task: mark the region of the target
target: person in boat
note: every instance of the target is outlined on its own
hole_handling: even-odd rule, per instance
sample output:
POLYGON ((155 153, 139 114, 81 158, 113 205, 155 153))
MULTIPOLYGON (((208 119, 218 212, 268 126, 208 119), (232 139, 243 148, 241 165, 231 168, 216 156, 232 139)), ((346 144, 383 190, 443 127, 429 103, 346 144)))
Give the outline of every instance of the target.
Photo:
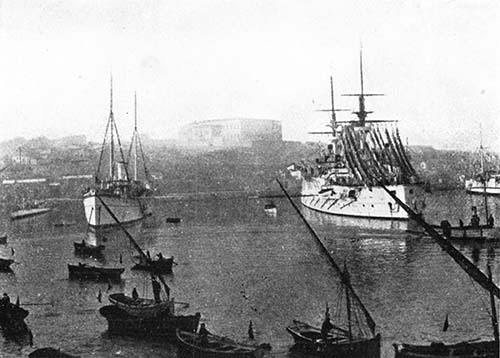
POLYGON ((132 291, 132 297, 135 301, 136 300, 140 297, 139 296, 136 288, 134 287, 132 291))
POLYGON ((477 210, 476 206, 473 206, 472 209, 473 214, 470 222, 471 226, 476 227, 478 227, 480 222, 480 219, 478 215, 477 214, 477 210))
POLYGON ((161 295, 160 297, 161 290, 161 286, 158 282, 154 276, 152 278, 152 287, 153 291, 154 299, 156 303, 160 303, 161 301, 161 295))
POLYGON ((464 223, 463 223, 462 219, 459 219, 459 227, 462 228, 464 227, 464 223))
POLYGON ((163 256, 161 252, 157 254, 157 256, 160 261, 163 260, 163 256))
POLYGON ((488 220, 487 223, 489 227, 493 227, 494 225, 494 218, 492 214, 490 214, 487 220, 488 220))
POLYGON ((4 307, 9 305, 10 302, 10 298, 7 293, 4 293, 2 298, 0 300, 0 306, 4 307))
POLYGON ((322 324, 321 329, 321 335, 322 339, 326 342, 327 340, 328 332, 333 328, 333 324, 330 321, 330 316, 328 312, 325 315, 325 319, 322 324))
POLYGON ((199 334, 200 340, 202 346, 207 346, 208 344, 208 335, 209 333, 204 323, 201 323, 198 334, 199 334))

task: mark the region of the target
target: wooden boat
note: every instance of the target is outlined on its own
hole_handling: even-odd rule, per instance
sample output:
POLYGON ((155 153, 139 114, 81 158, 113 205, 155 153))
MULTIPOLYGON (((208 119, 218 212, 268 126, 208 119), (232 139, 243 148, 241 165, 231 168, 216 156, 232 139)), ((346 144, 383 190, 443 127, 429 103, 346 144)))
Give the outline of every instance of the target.
POLYGON ((72 279, 87 279, 101 281, 108 281, 108 280, 117 282, 121 281, 121 274, 124 272, 124 268, 115 268, 97 267, 82 263, 77 264, 79 265, 74 265, 68 264, 69 278, 72 279))
POLYGON ((108 321, 108 333, 115 335, 121 335, 138 337, 163 338, 171 340, 175 340, 175 333, 177 329, 184 331, 195 332, 198 326, 201 316, 199 312, 193 315, 177 315, 165 312, 159 314, 153 317, 147 317, 131 315, 116 305, 107 305, 99 309, 99 313, 108 321))
POLYGON ((155 302, 155 300, 146 298, 134 298, 126 295, 122 293, 116 293, 114 294, 110 294, 108 298, 111 303, 115 305, 129 314, 133 316, 146 317, 153 317, 159 314, 164 313, 174 313, 175 311, 174 304, 173 300, 163 301, 159 302, 155 302))
POLYGON ((96 246, 87 244, 83 239, 82 242, 74 242, 74 251, 76 255, 87 256, 91 256, 98 257, 103 255, 103 251, 106 247, 103 245, 98 245, 96 246))
POLYGON ((434 342, 427 345, 394 344, 396 358, 440 358, 445 357, 468 358, 476 357, 487 358, 499 358, 500 341, 495 297, 500 298, 500 289, 493 281, 490 268, 488 265, 489 277, 487 277, 469 260, 446 239, 439 233, 435 229, 432 225, 427 224, 423 218, 415 213, 412 209, 407 206, 391 191, 384 187, 388 194, 416 221, 423 227, 427 234, 431 236, 442 249, 474 280, 482 287, 489 292, 491 308, 491 315, 493 330, 494 341, 466 342, 462 342, 454 344, 447 344, 434 342))
POLYGON ((277 208, 273 201, 269 203, 265 204, 264 209, 265 213, 270 216, 276 216, 277 214, 277 208))
POLYGON ((41 348, 36 350, 32 352, 27 356, 30 358, 79 358, 80 356, 71 355, 60 351, 61 350, 50 347, 47 347, 45 348, 41 348))
POLYGON ((24 320, 30 312, 12 303, 0 302, 0 326, 5 336, 16 336, 28 333, 28 328, 24 320))
POLYGON ((174 263, 174 257, 172 256, 168 258, 160 257, 155 260, 148 257, 145 261, 140 255, 139 262, 135 264, 132 268, 134 270, 141 270, 158 273, 165 274, 172 273, 172 267, 174 263))
POLYGON ((10 259, 0 258, 0 271, 7 271, 11 270, 10 265, 14 263, 14 260, 10 259))
POLYGON ((446 357, 475 358, 498 358, 498 353, 495 357, 495 341, 487 341, 485 342, 463 342, 450 345, 446 345, 442 343, 432 343, 428 345, 393 344, 395 351, 395 358, 442 358, 446 357))
MULTIPOLYGON (((336 316, 339 320, 335 325, 331 323, 328 304, 325 313, 325 318, 320 329, 309 324, 295 320, 287 329, 294 339, 296 344, 294 348, 308 354, 326 357, 344 358, 380 358, 380 334, 375 334, 375 323, 370 314, 357 295, 350 282, 349 274, 345 265, 343 270, 338 266, 314 230, 307 221, 280 182, 278 183, 291 204, 302 219, 304 223, 316 241, 320 249, 325 255, 339 276, 341 289, 340 297, 342 301, 345 297, 346 317, 342 321, 340 314, 336 316), (353 321, 352 317, 360 318, 353 321)), ((345 303, 338 302, 338 308, 345 303)))
POLYGON ((51 211, 51 208, 32 208, 34 209, 30 209, 18 210, 11 213, 11 220, 16 220, 29 217, 43 214, 48 212, 51 211))
POLYGON ((182 351, 191 358, 222 358, 226 357, 237 358, 258 358, 263 357, 265 350, 264 346, 250 345, 236 342, 230 339, 209 333, 206 336, 206 341, 203 341, 198 333, 176 330, 176 338, 182 351))
POLYGON ((325 340, 320 328, 314 327, 306 323, 294 320, 292 325, 287 327, 287 331, 291 334, 294 339, 296 346, 303 350, 318 353, 322 355, 338 357, 370 357, 374 356, 374 352, 380 351, 380 335, 378 334, 369 340, 362 338, 358 339, 354 338, 349 339, 349 332, 337 327, 332 328, 328 333, 325 340))

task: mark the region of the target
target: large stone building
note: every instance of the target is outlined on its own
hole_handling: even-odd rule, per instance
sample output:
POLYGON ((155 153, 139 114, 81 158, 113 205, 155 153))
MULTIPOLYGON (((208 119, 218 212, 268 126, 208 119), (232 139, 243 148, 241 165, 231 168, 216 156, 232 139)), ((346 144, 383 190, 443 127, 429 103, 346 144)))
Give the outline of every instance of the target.
POLYGON ((232 147, 249 147, 256 143, 276 143, 282 141, 282 135, 281 122, 276 120, 237 118, 230 119, 220 119, 195 122, 181 128, 179 141, 184 146, 207 147, 223 148, 232 147))

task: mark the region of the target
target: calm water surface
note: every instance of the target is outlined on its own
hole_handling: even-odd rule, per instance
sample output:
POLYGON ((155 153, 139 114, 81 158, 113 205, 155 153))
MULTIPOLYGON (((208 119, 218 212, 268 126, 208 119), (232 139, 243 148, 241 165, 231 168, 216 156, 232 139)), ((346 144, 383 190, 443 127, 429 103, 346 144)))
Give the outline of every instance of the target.
MULTIPOLYGON (((267 201, 263 199, 234 198, 224 199, 215 197, 207 199, 151 199, 154 217, 129 229, 140 245, 154 254, 161 251, 165 256, 173 255, 178 264, 167 280, 177 301, 190 303, 189 308, 177 312, 200 313, 209 330, 242 341, 246 340, 248 324, 252 319, 257 343, 268 342, 274 347, 269 357, 288 357, 293 341, 284 329, 294 318, 320 325, 326 301, 333 307, 339 292, 337 276, 286 199, 275 200, 279 213, 275 218, 265 215, 263 208, 267 201), (167 224, 165 217, 182 217, 182 224, 167 224)), ((393 357, 392 342, 427 342, 431 340, 453 341, 493 337, 489 315, 489 297, 430 238, 411 236, 398 229, 399 225, 382 225, 376 222, 327 216, 300 207, 339 264, 346 264, 350 271, 353 286, 372 315, 383 338, 382 357, 393 357), (449 332, 441 332, 445 314, 449 314, 449 332)), ((53 201, 54 211, 42 216, 10 223, 7 209, 3 208, 0 230, 8 232, 8 244, 0 246, 1 257, 9 257, 14 248, 13 273, 0 273, 0 286, 14 301, 18 295, 30 314, 26 320, 34 335, 34 348, 53 346, 83 357, 177 357, 176 347, 162 342, 145 342, 127 338, 107 337, 107 323, 97 310, 107 302, 107 294, 114 292, 130 292, 136 286, 140 294, 152 296, 147 274, 130 270, 134 251, 123 233, 113 230, 106 234, 105 265, 126 267, 122 284, 110 287, 105 283, 69 281, 67 263, 93 262, 73 255, 73 241, 96 239, 87 230, 81 201, 53 201), (96 299, 100 289, 103 295, 102 304, 96 299), (72 224, 62 227, 54 225, 62 222, 72 224), (123 265, 118 262, 122 255, 123 265)), ((483 210, 482 199, 457 192, 437 192, 427 198, 427 219, 435 223, 447 218, 453 223, 470 218, 472 204, 483 210)), ((457 248, 484 270, 491 263, 497 283, 500 276, 500 244, 475 245, 462 243, 457 248)), ((0 357, 24 357, 33 349, 20 342, 7 341, 0 337, 0 357)), ((500 199, 491 198, 488 207, 500 224, 500 199)))

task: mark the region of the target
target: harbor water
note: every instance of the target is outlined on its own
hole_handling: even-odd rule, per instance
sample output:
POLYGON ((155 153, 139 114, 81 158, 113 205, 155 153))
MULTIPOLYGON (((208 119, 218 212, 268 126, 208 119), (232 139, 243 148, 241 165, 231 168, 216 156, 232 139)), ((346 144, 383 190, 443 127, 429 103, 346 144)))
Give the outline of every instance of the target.
MULTIPOLYGON (((209 331, 246 342, 248 326, 252 320, 256 343, 271 343, 270 357, 304 357, 290 350, 294 342, 284 328, 295 319, 321 326, 326 302, 333 308, 338 295, 339 279, 286 198, 274 199, 277 209, 277 216, 266 215, 264 207, 268 200, 243 197, 223 197, 215 195, 204 198, 155 198, 148 201, 154 215, 128 229, 139 244, 153 255, 175 256, 174 273, 165 277, 175 301, 189 303, 188 309, 178 305, 178 313, 200 313, 209 331), (165 222, 168 216, 183 219, 177 224, 165 222)), ((26 320, 33 334, 33 348, 26 342, 0 338, 0 357, 23 357, 34 349, 49 346, 83 357, 142 357, 155 358, 178 357, 177 348, 167 342, 111 337, 106 333, 107 323, 97 310, 108 302, 107 295, 116 292, 130 293, 136 287, 140 295, 152 296, 149 274, 130 270, 136 252, 120 229, 108 230, 105 235, 104 261, 74 257, 73 242, 97 239, 87 228, 81 200, 53 200, 51 213, 11 222, 6 206, 2 208, 2 227, 8 236, 7 243, 0 246, 0 257, 13 257, 12 272, 0 273, 0 293, 8 292, 13 302, 18 298, 30 313, 26 320), (79 262, 126 268, 121 285, 69 280, 67 264, 79 262), (97 301, 100 290, 103 302, 97 301)), ((300 206, 303 212, 339 265, 347 264, 353 286, 373 317, 382 336, 382 357, 394 357, 392 342, 422 343, 434 341, 453 342, 478 339, 492 339, 488 295, 429 237, 411 235, 400 228, 402 224, 326 216, 300 206), (441 331, 447 314, 450 329, 441 331)), ((463 191, 444 191, 426 195, 426 218, 433 224, 446 219, 456 226, 460 218, 467 223, 470 219, 472 206, 476 206, 484 224, 484 198, 466 195, 463 191)), ((500 277, 500 241, 487 243, 458 242, 456 247, 483 271, 490 263, 497 285, 500 277)), ((500 198, 488 198, 488 208, 500 225, 500 198)))

